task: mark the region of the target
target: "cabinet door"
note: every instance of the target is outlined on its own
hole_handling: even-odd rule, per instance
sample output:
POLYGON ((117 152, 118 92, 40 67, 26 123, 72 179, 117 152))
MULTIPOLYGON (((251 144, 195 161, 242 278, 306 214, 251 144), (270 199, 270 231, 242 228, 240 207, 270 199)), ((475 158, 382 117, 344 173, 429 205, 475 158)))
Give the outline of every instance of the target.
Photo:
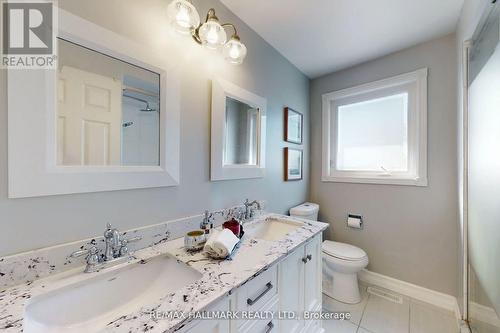
POLYGON ((281 320, 280 325, 280 332, 289 333, 300 332, 304 326, 304 322, 301 318, 304 307, 304 264, 303 259, 305 254, 304 251, 304 247, 301 247, 296 250, 280 263, 279 268, 279 282, 278 286, 279 290, 279 309, 281 313, 288 311, 292 313, 296 314, 297 318, 293 320, 281 320))
POLYGON ((229 333, 229 320, 223 319, 219 319, 221 320, 205 320, 201 323, 199 323, 184 333, 229 333))
MULTIPOLYGON (((205 320, 193 322, 187 325, 187 327, 183 330, 180 331, 183 333, 230 333, 230 320, 226 319, 221 319, 217 320, 205 320)), ((208 309, 207 311, 218 311, 222 312, 225 311, 229 311, 229 299, 225 298, 213 307, 208 309)))
POLYGON ((322 272, 321 243, 321 234, 317 236, 305 246, 305 255, 308 261, 304 266, 305 267, 304 298, 305 302, 304 307, 304 311, 316 311, 321 309, 322 298, 321 285, 322 272))

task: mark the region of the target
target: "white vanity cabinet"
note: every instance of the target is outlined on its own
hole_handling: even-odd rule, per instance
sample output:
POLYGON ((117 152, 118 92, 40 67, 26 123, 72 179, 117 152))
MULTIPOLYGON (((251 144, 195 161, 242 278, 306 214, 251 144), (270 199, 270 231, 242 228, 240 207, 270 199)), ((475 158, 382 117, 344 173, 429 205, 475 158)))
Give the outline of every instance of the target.
POLYGON ((279 310, 281 313, 292 312, 296 314, 295 320, 280 320, 280 332, 287 333, 309 332, 311 333, 322 332, 320 321, 304 320, 302 317, 304 311, 311 311, 309 312, 321 311, 322 304, 321 287, 321 233, 310 241, 296 250, 285 258, 279 265, 278 271, 279 301, 279 310))
MULTIPOLYGON (((230 321, 226 319, 213 319, 207 320, 195 321, 190 323, 184 328, 179 331, 181 333, 230 333, 230 321)), ((225 298, 214 306, 206 310, 212 312, 228 312, 229 310, 230 302, 228 298, 225 298)))
POLYGON ((240 313, 254 314, 259 313, 260 318, 241 318, 237 320, 206 320, 190 324, 181 332, 186 333, 208 332, 213 333, 318 333, 323 332, 320 320, 306 320, 302 318, 304 311, 316 312, 321 310, 322 306, 321 285, 321 243, 322 235, 319 234, 295 250, 278 263, 247 282, 236 290, 227 298, 209 310, 222 311, 229 310, 240 313), (273 313, 275 316, 265 317, 266 313, 273 313), (295 318, 289 319, 292 314, 295 318))
POLYGON ((258 320, 239 320, 232 323, 231 332, 246 333, 254 332, 263 333, 277 332, 288 333, 322 333, 321 321, 306 320, 302 318, 304 311, 316 312, 321 311, 322 305, 321 282, 321 233, 308 242, 296 249, 279 263, 248 282, 237 290, 233 296, 231 309, 235 311, 258 311, 262 312, 271 311, 275 313, 275 317, 258 320), (255 305, 249 307, 248 302, 255 305), (290 319, 292 314, 297 317, 290 319))

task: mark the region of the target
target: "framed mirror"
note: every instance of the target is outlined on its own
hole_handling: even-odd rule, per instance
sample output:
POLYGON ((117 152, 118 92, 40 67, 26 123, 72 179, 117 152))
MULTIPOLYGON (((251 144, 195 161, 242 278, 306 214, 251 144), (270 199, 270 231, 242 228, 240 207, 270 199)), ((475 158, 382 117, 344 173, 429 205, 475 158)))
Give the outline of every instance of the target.
POLYGON ((44 70, 8 70, 9 156, 9 197, 13 198, 179 185, 179 80, 173 64, 161 56, 128 39, 63 10, 59 8, 59 24, 56 42, 58 53, 56 68, 44 70))
POLYGON ((234 179, 255 178, 263 177, 265 169, 265 139, 266 117, 266 99, 252 93, 224 80, 214 80, 212 84, 212 108, 211 151, 211 181, 234 179))

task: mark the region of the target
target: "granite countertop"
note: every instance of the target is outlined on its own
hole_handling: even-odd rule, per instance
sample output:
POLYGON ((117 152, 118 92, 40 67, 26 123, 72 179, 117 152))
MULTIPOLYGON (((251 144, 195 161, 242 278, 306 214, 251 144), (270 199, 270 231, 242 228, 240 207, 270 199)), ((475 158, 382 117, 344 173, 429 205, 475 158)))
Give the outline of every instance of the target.
POLYGON ((293 218, 276 214, 267 214, 245 224, 248 230, 254 223, 265 223, 270 219, 284 219, 302 223, 302 226, 278 241, 269 241, 251 238, 247 234, 243 237, 241 245, 231 260, 216 260, 207 257, 204 252, 188 252, 184 250, 183 237, 134 252, 134 258, 123 264, 105 269, 100 272, 88 274, 82 273, 82 268, 75 269, 32 282, 23 284, 0 291, 0 330, 7 333, 23 331, 23 313, 26 303, 32 298, 50 291, 95 277, 140 261, 146 264, 149 259, 164 255, 171 256, 202 273, 202 278, 173 293, 166 295, 158 295, 158 300, 152 304, 137 305, 137 310, 112 320, 98 332, 174 332, 189 322, 184 318, 168 319, 152 316, 152 313, 160 314, 172 312, 185 313, 200 311, 205 309, 227 295, 233 290, 267 269, 296 248, 327 228, 328 224, 293 218))

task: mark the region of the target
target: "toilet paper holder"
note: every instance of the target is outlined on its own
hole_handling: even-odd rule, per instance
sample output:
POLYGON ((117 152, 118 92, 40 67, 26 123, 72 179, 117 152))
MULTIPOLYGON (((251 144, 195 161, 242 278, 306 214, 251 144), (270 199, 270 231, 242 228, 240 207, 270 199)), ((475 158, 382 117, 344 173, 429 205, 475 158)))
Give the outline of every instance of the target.
POLYGON ((358 229, 363 229, 363 216, 354 214, 348 214, 347 221, 346 220, 347 225, 349 228, 358 229))

